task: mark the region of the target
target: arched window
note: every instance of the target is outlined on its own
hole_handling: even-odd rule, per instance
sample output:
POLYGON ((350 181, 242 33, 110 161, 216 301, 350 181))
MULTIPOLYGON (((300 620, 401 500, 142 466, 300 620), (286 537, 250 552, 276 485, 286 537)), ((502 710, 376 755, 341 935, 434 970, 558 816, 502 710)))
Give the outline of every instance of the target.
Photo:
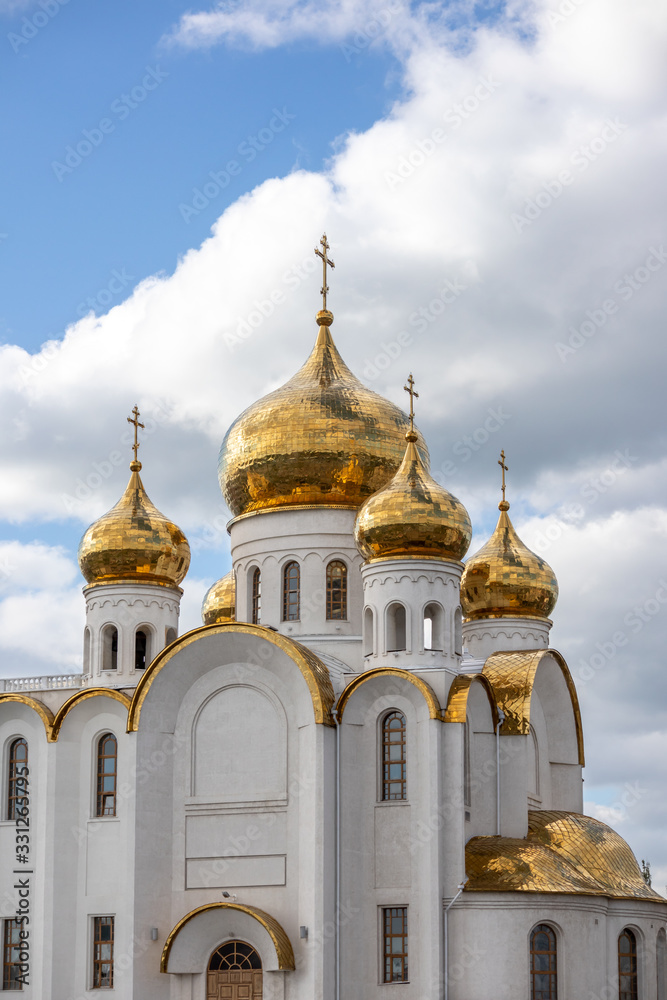
POLYGON ((150 637, 147 629, 140 629, 135 634, 135 657, 134 670, 144 670, 150 661, 150 637))
POLYGON ((116 816, 117 754, 117 742, 115 736, 110 733, 106 733, 99 739, 97 747, 97 783, 96 816, 116 816))
POLYGON ((225 943, 214 952, 209 962, 209 971, 238 970, 249 969, 261 970, 262 966, 260 957, 255 949, 250 945, 242 941, 234 940, 225 943))
POLYGON ((635 935, 629 928, 625 928, 619 937, 618 944, 619 1000, 638 1000, 637 953, 637 944, 635 935))
POLYGON ((89 672, 90 666, 90 655, 91 635, 90 630, 87 626, 84 631, 83 669, 83 673, 85 674, 89 672))
POLYGON ((657 1000, 667 1000, 666 981, 667 937, 665 929, 661 928, 658 933, 656 943, 657 984, 657 1000))
POLYGON ((468 719, 465 720, 463 738, 464 738, 463 755, 464 789, 464 806, 471 807, 471 769, 470 724, 468 719))
POLYGON ((171 627, 166 629, 165 636, 165 645, 169 645, 176 640, 177 636, 176 629, 171 627))
POLYGON ((294 621, 299 620, 300 612, 300 572, 299 565, 294 560, 285 565, 283 572, 283 606, 282 621, 294 621))
POLYGON ((28 778, 28 744, 24 738, 16 738, 9 747, 8 768, 7 820, 15 820, 20 813, 24 803, 20 802, 26 794, 26 789, 28 778))
POLYGON ((539 924, 531 931, 530 945, 531 1000, 557 1000, 557 945, 555 931, 548 924, 539 924))
POLYGON ((326 620, 347 620, 347 566, 341 560, 336 560, 329 563, 326 570, 326 620))
POLYGON ((210 957, 207 974, 207 997, 258 998, 262 997, 262 966, 260 956, 252 946, 242 941, 231 940, 220 946, 210 957))
POLYGON ((462 655, 462 611, 460 607, 455 610, 454 625, 454 650, 456 655, 462 655))
POLYGON ((363 655, 368 656, 372 655, 374 651, 374 614, 372 608, 366 608, 364 612, 363 645, 363 655))
POLYGON ((118 631, 116 627, 112 625, 106 625, 103 631, 102 642, 102 670, 116 670, 118 665, 118 631))
POLYGON ((406 721, 404 715, 396 710, 385 716, 382 723, 382 801, 399 800, 405 800, 407 796, 406 765, 406 721))
POLYGON ((406 649, 406 613, 405 608, 402 604, 394 603, 387 610, 387 652, 401 651, 406 649))
POLYGON ((423 638, 425 651, 442 651, 444 648, 443 626, 444 616, 442 607, 438 604, 434 603, 430 603, 424 608, 423 627, 423 638))
POLYGON ((252 574, 251 607, 251 622, 254 624, 260 624, 261 618, 261 573, 259 568, 255 568, 252 574))

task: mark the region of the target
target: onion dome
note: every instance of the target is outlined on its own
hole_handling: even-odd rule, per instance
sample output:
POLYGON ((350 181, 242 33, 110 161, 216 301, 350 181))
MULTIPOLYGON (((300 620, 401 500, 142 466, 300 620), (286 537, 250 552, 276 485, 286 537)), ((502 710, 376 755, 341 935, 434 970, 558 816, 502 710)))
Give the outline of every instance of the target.
POLYGON ((464 617, 468 620, 504 617, 519 617, 548 618, 556 604, 558 596, 558 585, 552 569, 542 558, 530 550, 519 538, 508 515, 510 504, 504 498, 505 486, 503 481, 503 500, 499 505, 500 515, 495 531, 486 544, 467 561, 461 582, 461 603, 464 617))
POLYGON ((130 464, 131 476, 124 494, 115 506, 87 529, 79 545, 78 558, 81 571, 88 585, 95 585, 127 582, 148 584, 176 588, 185 577, 190 564, 190 548, 184 533, 155 507, 148 497, 139 474, 142 466, 136 457, 137 441, 138 410, 134 408, 135 419, 129 421, 135 424, 134 460, 130 464))
MULTIPOLYGON (((419 558, 460 561, 468 549, 471 539, 471 524, 469 516, 462 503, 431 477, 427 464, 419 453, 416 432, 411 428, 405 436, 407 445, 402 463, 389 484, 369 498, 360 509, 355 522, 355 539, 358 550, 367 561, 386 559, 419 558)), ((412 376, 410 376, 411 416, 412 422, 412 376)))
POLYGON ((235 621, 235 580, 234 571, 230 569, 228 573, 210 587, 203 600, 201 613, 204 625, 227 623, 235 621))
MULTIPOLYGON (((319 332, 314 349, 302 368, 287 383, 247 408, 230 427, 222 444, 219 461, 219 479, 224 499, 234 516, 278 507, 311 505, 356 508, 390 481, 401 463, 408 420, 402 410, 365 386, 349 370, 338 353, 330 333, 333 314, 325 308, 318 313, 319 332)), ((418 448, 424 461, 429 459, 424 439, 417 433, 418 448)))

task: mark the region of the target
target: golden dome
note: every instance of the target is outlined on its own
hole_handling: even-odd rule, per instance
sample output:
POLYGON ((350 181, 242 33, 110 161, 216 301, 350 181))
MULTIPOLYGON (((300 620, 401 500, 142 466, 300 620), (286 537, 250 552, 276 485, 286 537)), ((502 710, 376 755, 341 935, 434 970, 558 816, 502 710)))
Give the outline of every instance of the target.
POLYGON ((232 569, 227 574, 211 586, 204 598, 202 604, 202 620, 205 625, 226 623, 235 621, 235 577, 232 569))
POLYGON ((467 561, 461 582, 461 605, 466 620, 503 617, 525 617, 548 618, 558 599, 558 585, 551 567, 539 556, 528 549, 518 536, 508 515, 509 503, 504 500, 499 504, 500 516, 495 531, 487 543, 467 561))
POLYGON ((408 443, 402 463, 390 483, 367 500, 358 513, 355 524, 355 539, 358 550, 368 561, 391 558, 396 559, 413 557, 460 561, 465 554, 471 541, 471 521, 463 504, 432 478, 416 447, 416 433, 408 432, 405 437, 408 443))
POLYGON ((79 545, 78 558, 81 571, 89 585, 129 582, 175 587, 184 579, 190 564, 190 548, 184 533, 154 506, 148 497, 139 474, 141 463, 135 460, 130 465, 132 474, 125 492, 116 505, 88 528, 79 545))
MULTIPOLYGON (((336 349, 329 329, 334 317, 327 309, 318 313, 319 332, 314 349, 303 367, 284 385, 247 408, 230 427, 223 442, 219 460, 219 479, 224 498, 234 516, 282 506, 315 505, 356 508, 391 479, 401 462, 408 419, 399 408, 363 385, 348 369, 336 349)), ((429 455, 421 435, 418 444, 425 460, 429 455)))

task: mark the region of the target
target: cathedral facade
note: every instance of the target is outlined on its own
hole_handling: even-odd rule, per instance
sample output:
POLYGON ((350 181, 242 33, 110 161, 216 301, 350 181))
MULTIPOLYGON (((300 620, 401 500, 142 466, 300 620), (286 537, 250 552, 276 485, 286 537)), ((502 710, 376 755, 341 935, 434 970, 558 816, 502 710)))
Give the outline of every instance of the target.
POLYGON ((426 443, 414 424, 412 377, 409 415, 364 386, 346 367, 331 337, 332 315, 325 307, 318 315, 314 351, 294 378, 243 412, 224 437, 219 464, 220 485, 229 508, 232 570, 207 592, 201 628, 178 635, 179 605, 190 556, 186 537, 149 501, 135 447, 130 481, 119 503, 86 531, 79 550, 86 608, 81 676, 6 680, 0 698, 0 883, 4 989, 37 1000, 82 1000, 108 993, 122 1000, 582 1000, 665 1000, 667 902, 647 885, 629 847, 613 830, 582 812, 584 744, 576 690, 566 662, 548 643, 558 586, 551 568, 521 542, 510 520, 504 485, 497 528, 487 544, 464 563, 472 533, 464 505, 431 477, 426 443))

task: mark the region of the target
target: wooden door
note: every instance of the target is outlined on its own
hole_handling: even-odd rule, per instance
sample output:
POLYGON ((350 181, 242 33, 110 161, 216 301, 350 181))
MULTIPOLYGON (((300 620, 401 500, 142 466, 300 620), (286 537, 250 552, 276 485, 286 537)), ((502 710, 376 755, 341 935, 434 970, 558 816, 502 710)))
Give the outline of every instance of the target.
POLYGON ((207 1000, 262 1000, 262 971, 230 970, 228 971, 209 971, 207 981, 207 1000))

